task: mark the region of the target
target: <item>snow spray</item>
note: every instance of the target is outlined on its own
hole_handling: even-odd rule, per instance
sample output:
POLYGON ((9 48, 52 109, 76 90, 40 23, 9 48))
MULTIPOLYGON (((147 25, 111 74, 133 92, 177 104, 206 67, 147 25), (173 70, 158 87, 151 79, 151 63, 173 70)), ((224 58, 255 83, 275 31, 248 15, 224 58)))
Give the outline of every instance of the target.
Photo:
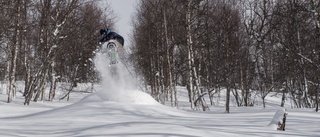
POLYGON ((120 61, 118 63, 114 64, 110 64, 110 62, 107 55, 103 52, 107 46, 103 45, 102 44, 102 49, 97 53, 95 58, 94 61, 95 67, 100 74, 102 80, 101 81, 101 87, 96 88, 97 90, 96 94, 104 101, 109 101, 121 103, 150 105, 160 105, 157 101, 153 99, 150 95, 144 92, 137 90, 137 86, 136 81, 130 73, 124 64, 120 61))
POLYGON ((134 89, 135 85, 133 78, 120 60, 120 58, 118 58, 118 63, 116 64, 110 64, 108 58, 107 53, 103 52, 107 50, 106 47, 107 43, 105 43, 101 48, 99 52, 97 52, 94 61, 95 67, 100 74, 101 78, 101 86, 97 93, 99 97, 103 100, 108 101, 115 101, 119 100, 122 96, 122 95, 126 93, 127 95, 128 90, 133 89, 134 89))

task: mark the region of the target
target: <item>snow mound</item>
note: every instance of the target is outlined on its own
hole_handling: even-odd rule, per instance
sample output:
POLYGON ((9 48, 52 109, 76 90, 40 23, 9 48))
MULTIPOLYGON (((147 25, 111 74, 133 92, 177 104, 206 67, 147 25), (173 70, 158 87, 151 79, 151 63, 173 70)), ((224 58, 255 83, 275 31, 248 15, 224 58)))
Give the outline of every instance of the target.
POLYGON ((109 43, 104 43, 106 44, 102 45, 101 52, 98 52, 94 60, 95 67, 100 74, 101 76, 102 81, 101 82, 101 86, 96 88, 97 93, 95 94, 99 97, 104 101, 108 101, 122 103, 140 104, 147 105, 158 105, 159 103, 155 100, 148 94, 144 92, 137 90, 136 89, 137 86, 136 81, 131 74, 126 66, 123 64, 120 56, 117 57, 119 62, 116 64, 109 65, 108 57, 103 52, 107 46, 105 46, 109 43))
POLYGON ((269 125, 268 125, 271 129, 276 130, 279 128, 279 122, 282 123, 283 123, 283 119, 284 115, 287 115, 286 109, 284 108, 280 108, 275 114, 269 125))
POLYGON ((147 93, 136 90, 129 90, 121 92, 110 94, 106 91, 100 91, 95 94, 102 99, 104 101, 109 101, 123 103, 137 104, 146 105, 159 105, 159 103, 155 100, 148 94, 147 93))

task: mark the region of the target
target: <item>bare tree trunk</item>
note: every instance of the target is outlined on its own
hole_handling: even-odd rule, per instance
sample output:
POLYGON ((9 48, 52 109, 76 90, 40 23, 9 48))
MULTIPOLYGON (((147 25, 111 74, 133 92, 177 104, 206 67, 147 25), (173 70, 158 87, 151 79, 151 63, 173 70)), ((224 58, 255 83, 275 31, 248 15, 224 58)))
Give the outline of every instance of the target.
POLYGON ((286 80, 286 90, 290 92, 291 96, 291 98, 293 101, 296 107, 297 106, 298 108, 298 103, 296 99, 296 96, 294 94, 295 90, 294 89, 294 85, 293 87, 294 83, 290 77, 287 77, 286 80))
POLYGON ((12 56, 10 65, 9 78, 9 85, 8 94, 8 98, 7 102, 9 103, 11 102, 13 97, 15 96, 16 92, 16 74, 17 58, 18 48, 19 50, 20 38, 19 40, 21 26, 20 25, 21 7, 21 0, 17 0, 16 6, 17 10, 16 8, 17 15, 15 20, 15 24, 14 41, 13 47, 11 52, 12 56))
MULTIPOLYGON (((240 107, 242 104, 243 103, 239 101, 243 101, 242 100, 237 90, 237 89, 236 87, 233 91, 232 89, 233 96, 234 96, 238 107, 240 107)), ((235 84, 234 86, 236 86, 235 84)))
POLYGON ((316 110, 314 111, 318 112, 319 110, 319 84, 316 92, 316 110))
POLYGON ((37 102, 40 96, 41 94, 41 96, 40 100, 43 101, 43 98, 42 98, 44 95, 46 85, 47 81, 46 80, 48 73, 48 68, 44 68, 44 71, 43 69, 42 73, 39 78, 40 80, 39 86, 36 91, 36 95, 33 100, 35 102, 37 102))
POLYGON ((29 48, 28 50, 29 46, 28 48, 26 41, 27 38, 25 38, 24 42, 25 40, 24 54, 25 52, 24 57, 24 67, 26 72, 25 73, 25 85, 24 94, 22 95, 26 96, 28 93, 29 86, 31 86, 31 64, 30 64, 31 62, 29 56, 30 53, 31 55, 29 48))
MULTIPOLYGON (((197 98, 199 99, 197 99, 200 103, 202 107, 202 110, 205 111, 207 110, 208 106, 207 106, 203 96, 207 93, 202 93, 201 86, 201 76, 199 76, 196 70, 196 68, 194 65, 193 70, 193 75, 195 76, 193 76, 195 80, 196 88, 195 92, 196 91, 198 97, 197 98)), ((199 63, 199 72, 201 69, 201 67, 199 63)), ((194 55, 193 53, 192 55, 194 55)), ((194 58, 193 56, 192 58, 194 58)), ((196 101, 195 103, 197 103, 196 101)))
POLYGON ((226 41, 225 46, 226 44, 226 58, 223 60, 225 61, 224 64, 226 66, 225 71, 225 75, 226 79, 225 77, 227 91, 226 94, 226 113, 230 113, 230 100, 231 84, 231 75, 232 71, 231 70, 233 66, 229 65, 231 64, 231 58, 230 54, 233 54, 231 53, 230 53, 230 49, 229 49, 231 45, 230 44, 230 40, 228 38, 224 41, 226 41))
POLYGON ((38 73, 33 77, 31 75, 30 82, 28 85, 29 86, 25 88, 27 88, 27 94, 25 96, 25 100, 24 105, 29 105, 34 93, 36 88, 37 88, 37 84, 39 79, 38 78, 37 79, 38 75, 42 72, 38 73))
POLYGON ((50 89, 49 94, 49 101, 53 101, 53 100, 55 97, 57 82, 54 78, 54 81, 51 81, 50 89))
POLYGON ((69 79, 68 83, 70 83, 70 85, 67 91, 67 94, 66 94, 61 98, 58 100, 62 100, 66 98, 67 96, 67 101, 69 101, 70 94, 75 86, 76 88, 77 86, 77 79, 76 79, 78 72, 79 68, 78 64, 77 66, 74 66, 70 71, 71 75, 69 79))
POLYGON ((70 85, 71 84, 68 90, 67 89, 67 94, 66 94, 61 98, 58 100, 62 100, 66 98, 67 96, 67 101, 69 101, 70 94, 75 86, 76 86, 74 82, 73 84, 71 81, 70 85))
POLYGON ((230 92, 231 90, 229 86, 227 87, 226 100, 226 113, 230 113, 230 92))
POLYGON ((281 107, 284 107, 285 101, 285 91, 287 90, 283 90, 283 92, 281 102, 281 107))
POLYGON ((266 108, 265 96, 263 96, 262 99, 263 104, 263 108, 266 108))
POLYGON ((242 107, 244 103, 246 107, 245 98, 245 93, 244 84, 244 80, 243 76, 244 78, 243 70, 243 66, 241 61, 240 63, 240 71, 239 69, 240 73, 240 83, 241 97, 242 97, 241 101, 241 105, 242 107))
MULTIPOLYGON (((318 112, 319 110, 319 93, 320 87, 320 83, 317 84, 316 93, 315 92, 316 96, 316 100, 315 98, 316 104, 316 110, 314 111, 318 112)), ((319 83, 318 77, 317 80, 319 83)))
MULTIPOLYGON (((304 97, 304 101, 305 101, 304 105, 308 108, 312 107, 311 106, 311 102, 309 97, 309 93, 308 82, 306 75, 306 71, 305 68, 303 68, 303 73, 304 87, 304 91, 303 89, 304 93, 303 91, 304 97)), ((304 64, 303 62, 302 65, 304 64)), ((305 66, 301 66, 303 67, 305 66)))
POLYGON ((166 52, 167 56, 166 57, 168 65, 169 85, 169 94, 171 102, 171 106, 174 106, 175 99, 174 95, 173 91, 174 93, 173 83, 172 72, 172 68, 170 58, 170 45, 168 35, 168 31, 167 24, 166 13, 164 9, 164 23, 165 31, 166 47, 166 52))
POLYGON ((54 60, 52 60, 50 68, 50 78, 49 76, 50 80, 50 86, 49 97, 49 101, 53 101, 54 97, 55 97, 56 87, 57 82, 56 79, 55 64, 54 60))
POLYGON ((193 72, 192 66, 194 65, 193 62, 192 54, 193 50, 192 44, 193 44, 192 40, 191 23, 191 4, 192 0, 187 0, 187 4, 186 21, 187 38, 188 56, 188 78, 189 76, 188 83, 189 87, 188 89, 190 102, 191 104, 191 109, 195 109, 194 100, 194 87, 193 83, 194 83, 193 75, 192 70, 193 72))
POLYGON ((11 91, 10 87, 11 89, 10 81, 9 76, 10 78, 10 63, 11 65, 10 60, 12 55, 10 54, 11 52, 10 53, 10 48, 8 45, 6 48, 6 60, 5 64, 6 64, 5 80, 7 84, 6 85, 6 89, 8 96, 8 101, 12 102, 10 101, 12 100, 11 95, 11 91))
POLYGON ((154 67, 153 58, 154 57, 150 57, 149 61, 150 63, 150 68, 149 72, 150 71, 152 75, 151 76, 151 82, 150 86, 151 90, 151 95, 155 100, 159 101, 159 100, 156 95, 156 90, 155 86, 156 88, 156 85, 155 74, 156 76, 155 71, 153 65, 154 67))
POLYGON ((163 55, 160 55, 158 59, 160 60, 158 60, 159 66, 159 70, 160 74, 159 78, 159 82, 160 88, 159 86, 161 93, 160 92, 161 96, 164 105, 165 101, 167 101, 167 95, 166 97, 167 93, 167 90, 165 90, 166 88, 165 89, 164 76, 164 61, 165 63, 163 55))
MULTIPOLYGON (((173 88, 173 95, 174 97, 173 96, 174 102, 174 106, 176 106, 177 108, 178 104, 177 93, 176 87, 177 83, 177 79, 176 75, 178 75, 174 73, 175 71, 175 67, 170 68, 173 70, 171 70, 172 76, 173 77, 175 77, 171 80, 173 80, 173 86, 172 84, 173 88)), ((172 66, 175 66, 175 59, 172 59, 172 66)), ((174 58, 173 56, 172 58, 174 58)))

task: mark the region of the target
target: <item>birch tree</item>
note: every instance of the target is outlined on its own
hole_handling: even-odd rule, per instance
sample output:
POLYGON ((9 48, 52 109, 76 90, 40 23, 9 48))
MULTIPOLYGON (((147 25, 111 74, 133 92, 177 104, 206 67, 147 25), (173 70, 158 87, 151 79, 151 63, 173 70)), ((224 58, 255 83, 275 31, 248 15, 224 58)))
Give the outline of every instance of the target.
MULTIPOLYGON (((31 78, 30 82, 29 87, 25 87, 28 89, 26 96, 25 104, 29 104, 29 103, 33 97, 33 101, 38 101, 39 97, 41 97, 40 100, 44 100, 45 88, 47 83, 46 79, 49 78, 50 80, 50 85, 49 100, 53 100, 55 92, 57 80, 61 75, 57 77, 56 66, 58 64, 56 55, 63 49, 63 44, 67 45, 71 43, 62 43, 68 37, 68 33, 72 34, 70 29, 66 27, 71 17, 76 10, 76 9, 80 8, 81 1, 77 0, 64 1, 64 0, 53 1, 49 0, 41 0, 38 4, 39 4, 38 9, 40 17, 38 17, 39 21, 38 40, 38 48, 37 55, 40 60, 40 67, 38 67, 34 77, 31 78)), ((69 74, 76 78, 79 75, 71 73, 69 74)), ((92 47, 90 51, 94 50, 92 47)), ((74 72, 77 72, 77 68, 74 72)), ((94 28, 97 30, 99 28, 94 28)), ((80 29, 76 31, 81 31, 80 29)))
POLYGON ((32 101, 43 101, 46 96, 46 85, 51 87, 48 101, 54 98, 56 83, 70 76, 74 78, 73 82, 84 82, 90 80, 95 83, 93 64, 90 60, 94 55, 93 52, 96 48, 96 42, 99 35, 97 30, 113 24, 115 18, 110 18, 112 14, 105 16, 110 13, 104 14, 102 10, 97 6, 95 1, 72 0, 68 1, 58 0, 59 1, 45 0, 36 1, 28 0, 15 0, 11 1, 1 0, 0 3, 1 10, 0 19, 0 52, 1 56, 0 61, 0 66, 1 72, 0 79, 5 81, 7 86, 6 91, 8 94, 7 102, 11 102, 15 95, 16 91, 16 81, 21 80, 25 82, 24 97, 25 95, 25 104, 29 104, 32 101), (77 49, 74 54, 67 54, 67 58, 73 61, 68 62, 61 60, 60 55, 65 55, 63 51, 65 47, 77 49), (62 73, 64 68, 59 66, 70 66, 70 68, 77 68, 71 66, 79 66, 77 70, 71 72, 77 72, 76 74, 66 73, 62 73), (88 10, 91 5, 91 11, 88 10))
POLYGON ((157 100, 163 103, 166 101, 170 100, 172 105, 177 105, 175 94, 174 82, 173 65, 174 59, 172 58, 174 46, 178 46, 174 40, 175 38, 175 26, 176 20, 178 20, 182 17, 178 17, 171 14, 174 10, 182 8, 173 1, 156 1, 141 1, 136 18, 137 18, 134 22, 135 31, 134 38, 136 41, 135 46, 137 46, 133 49, 134 55, 133 57, 136 61, 136 69, 141 71, 137 73, 142 73, 146 79, 146 83, 150 84, 151 90, 151 95, 157 100))
POLYGON ((50 84, 49 100, 51 100, 52 102, 55 93, 57 76, 56 75, 56 70, 55 66, 56 64, 55 60, 56 56, 55 57, 56 53, 55 53, 58 47, 61 42, 61 39, 67 38, 65 36, 60 33, 63 31, 63 30, 67 21, 71 17, 69 17, 72 12, 76 9, 79 3, 79 0, 72 0, 68 2, 64 1, 57 1, 55 8, 54 6, 53 15, 52 14, 51 17, 54 23, 53 34, 53 41, 52 43, 53 45, 49 51, 49 75, 51 86, 50 84))
POLYGON ((186 8, 186 20, 187 42, 188 52, 187 50, 188 60, 188 83, 187 87, 188 87, 189 98, 191 105, 191 109, 195 109, 194 97, 195 91, 194 87, 193 72, 194 61, 193 54, 193 47, 191 27, 191 6, 192 0, 187 0, 186 3, 187 3, 186 8))
POLYGON ((249 8, 249 17, 247 21, 246 28, 252 30, 247 30, 249 35, 252 39, 254 52, 255 74, 256 74, 254 86, 256 86, 259 90, 261 97, 263 101, 263 107, 265 107, 265 98, 269 92, 273 91, 277 83, 275 83, 274 74, 275 74, 273 61, 274 61, 273 57, 274 57, 273 53, 275 52, 273 46, 274 45, 272 39, 271 34, 274 28, 272 22, 274 14, 273 13, 274 7, 275 5, 273 1, 265 0, 258 1, 248 2, 249 8))
POLYGON ((8 96, 7 102, 10 103, 15 95, 16 93, 16 73, 18 53, 19 48, 21 44, 21 38, 20 40, 21 34, 21 29, 22 23, 21 25, 22 7, 22 0, 17 0, 12 3, 14 4, 13 11, 14 11, 13 16, 14 14, 13 23, 14 23, 13 28, 14 32, 13 33, 12 44, 9 44, 8 51, 10 51, 7 56, 8 58, 7 66, 8 82, 8 86, 7 90, 8 96))
POLYGON ((314 53, 317 53, 315 46, 314 40, 317 39, 311 32, 316 28, 313 18, 313 13, 307 11, 311 6, 306 6, 310 3, 306 1, 300 1, 288 0, 286 1, 279 1, 277 4, 277 17, 279 22, 279 28, 276 34, 279 41, 283 56, 284 61, 283 62, 287 64, 286 77, 287 84, 286 88, 289 92, 294 103, 298 107, 311 107, 312 101, 310 96, 312 95, 311 92, 310 82, 308 82, 312 80, 308 73, 316 72, 314 70, 309 68, 317 68, 317 65, 314 64, 314 59, 310 59, 314 57, 314 53), (312 20, 313 23, 308 22, 312 20))

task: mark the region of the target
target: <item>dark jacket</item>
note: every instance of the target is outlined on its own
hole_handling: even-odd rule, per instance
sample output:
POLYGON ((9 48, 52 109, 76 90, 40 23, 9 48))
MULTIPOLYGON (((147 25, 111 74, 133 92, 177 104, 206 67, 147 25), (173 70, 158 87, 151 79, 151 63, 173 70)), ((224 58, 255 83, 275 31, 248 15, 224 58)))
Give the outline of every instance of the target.
POLYGON ((105 31, 100 30, 101 36, 102 36, 100 40, 101 44, 102 43, 106 42, 112 39, 117 40, 122 46, 124 45, 124 41, 123 37, 115 32, 112 32, 112 31, 107 34, 108 33, 104 30, 105 31))

